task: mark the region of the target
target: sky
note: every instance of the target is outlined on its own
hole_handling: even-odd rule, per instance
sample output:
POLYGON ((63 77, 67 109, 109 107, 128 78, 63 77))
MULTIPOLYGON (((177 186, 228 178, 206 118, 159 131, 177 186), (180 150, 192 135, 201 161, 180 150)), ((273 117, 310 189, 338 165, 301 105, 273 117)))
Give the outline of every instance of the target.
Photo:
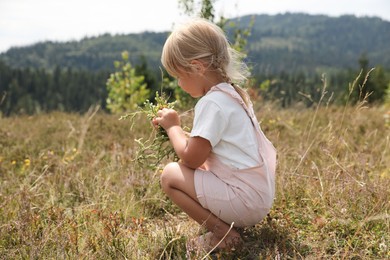
MULTIPOLYGON (((179 23, 188 18, 179 7, 178 0, 0 0, 0 53, 5 51, 14 46, 24 46, 44 41, 64 41, 79 40, 85 37, 97 36, 105 33, 118 34, 138 33, 146 31, 162 32, 172 30, 174 23, 179 23)), ((322 14, 336 17, 341 15, 376 16, 390 22, 390 0, 216 0, 215 5, 216 16, 223 14, 226 18, 231 18, 251 14, 274 14, 290 12, 301 12, 311 14, 322 14)))

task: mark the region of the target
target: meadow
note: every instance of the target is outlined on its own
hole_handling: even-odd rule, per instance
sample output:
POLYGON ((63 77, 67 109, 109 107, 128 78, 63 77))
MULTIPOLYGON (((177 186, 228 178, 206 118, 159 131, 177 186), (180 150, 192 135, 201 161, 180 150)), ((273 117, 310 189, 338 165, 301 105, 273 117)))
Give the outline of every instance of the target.
MULTIPOLYGON (((129 120, 118 120, 119 116, 104 113, 95 107, 83 115, 56 112, 31 116, 0 117, 0 259, 186 259, 186 240, 204 231, 170 202, 160 189, 159 182, 160 169, 153 170, 141 167, 134 161, 138 145, 135 139, 149 139, 152 133, 150 122, 145 118, 139 117, 133 126, 129 120)), ((243 248, 235 251, 193 256, 194 259, 383 259, 390 258, 390 124, 385 107, 319 105, 311 108, 297 106, 285 110, 259 99, 255 103, 256 112, 263 130, 278 150, 277 183, 277 192, 274 206, 267 218, 255 226, 241 230, 245 242, 243 248)), ((190 125, 192 114, 187 112, 182 119, 184 124, 190 125)))

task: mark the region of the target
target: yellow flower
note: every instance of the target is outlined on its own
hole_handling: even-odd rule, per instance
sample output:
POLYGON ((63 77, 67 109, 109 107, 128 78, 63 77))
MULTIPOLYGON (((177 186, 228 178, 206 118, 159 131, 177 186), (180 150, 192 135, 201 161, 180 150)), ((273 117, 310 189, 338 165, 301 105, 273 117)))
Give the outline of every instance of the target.
POLYGON ((11 163, 12 165, 16 165, 16 161, 14 159, 11 163))
POLYGON ((386 179, 390 177, 390 171, 387 169, 383 171, 380 176, 381 178, 386 179))
POLYGON ((271 125, 276 123, 276 120, 272 119, 271 119, 267 122, 271 125))
POLYGON ((24 165, 28 167, 28 165, 29 167, 31 163, 30 158, 29 160, 28 158, 24 160, 24 165))

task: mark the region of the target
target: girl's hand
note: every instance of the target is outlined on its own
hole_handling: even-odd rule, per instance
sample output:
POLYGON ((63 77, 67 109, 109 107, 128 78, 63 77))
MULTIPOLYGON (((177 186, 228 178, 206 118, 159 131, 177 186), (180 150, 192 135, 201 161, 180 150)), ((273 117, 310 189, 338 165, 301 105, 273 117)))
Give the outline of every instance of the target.
POLYGON ((172 145, 176 153, 181 160, 183 164, 192 169, 195 169, 201 166, 206 160, 210 153, 212 148, 209 140, 205 139, 201 137, 189 137, 189 133, 183 131, 180 125, 180 120, 179 116, 176 111, 172 109, 165 108, 157 112, 157 117, 153 119, 153 123, 156 127, 159 125, 165 129, 172 145))
POLYGON ((180 126, 180 119, 178 113, 173 109, 163 108, 157 112, 157 117, 153 119, 152 123, 156 126, 159 125, 165 129, 166 130, 167 130, 173 126, 180 126))

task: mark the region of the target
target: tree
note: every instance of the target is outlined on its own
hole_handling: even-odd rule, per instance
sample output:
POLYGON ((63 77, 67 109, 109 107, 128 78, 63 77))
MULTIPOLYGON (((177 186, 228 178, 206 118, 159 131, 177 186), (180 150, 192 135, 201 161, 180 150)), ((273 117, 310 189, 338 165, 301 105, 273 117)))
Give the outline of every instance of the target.
POLYGON ((387 80, 382 66, 378 66, 375 68, 369 70, 368 65, 369 67, 369 61, 366 55, 364 54, 359 58, 359 62, 361 74, 358 80, 358 86, 355 91, 359 92, 355 95, 355 101, 360 100, 364 100, 370 103, 380 102, 381 103, 384 101, 388 80, 387 80), (357 100, 356 95, 358 98, 357 100))
POLYGON ((388 86, 389 80, 387 79, 386 78, 383 67, 381 66, 377 66, 372 73, 371 81, 372 85, 372 90, 371 88, 372 93, 369 97, 369 103, 378 102, 382 103, 385 100, 386 92, 388 86))
POLYGON ((118 71, 111 74, 107 82, 108 97, 107 100, 107 109, 114 113, 119 113, 127 111, 131 111, 136 109, 138 105, 142 105, 149 96, 149 91, 146 84, 144 82, 144 76, 140 75, 136 75, 135 69, 132 66, 128 60, 129 56, 128 52, 122 52, 122 61, 117 61, 114 63, 115 67, 118 71))

